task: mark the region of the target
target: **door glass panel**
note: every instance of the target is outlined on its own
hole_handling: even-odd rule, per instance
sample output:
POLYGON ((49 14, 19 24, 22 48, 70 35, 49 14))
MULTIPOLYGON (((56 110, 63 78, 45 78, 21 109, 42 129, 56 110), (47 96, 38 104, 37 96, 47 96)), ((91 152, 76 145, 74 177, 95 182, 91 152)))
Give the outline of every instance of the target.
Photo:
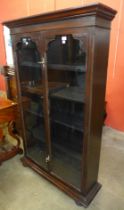
POLYGON ((46 156, 46 152, 45 133, 43 104, 44 102, 43 90, 42 81, 42 71, 40 61, 40 54, 37 48, 37 46, 35 42, 29 37, 24 37, 20 39, 20 40, 17 44, 17 55, 19 72, 20 84, 21 93, 22 105, 24 121, 26 144, 26 155, 32 159, 34 161, 40 165, 46 168, 45 158, 46 156))
POLYGON ((50 40, 48 44, 47 57, 47 65, 48 81, 50 85, 55 85, 51 92, 49 88, 49 92, 50 120, 51 132, 52 158, 52 166, 51 173, 59 177, 69 184, 74 186, 79 189, 81 184, 81 168, 83 140, 83 127, 84 115, 85 99, 84 95, 85 91, 86 60, 85 39, 81 38, 76 38, 71 35, 57 35, 54 40, 50 40))

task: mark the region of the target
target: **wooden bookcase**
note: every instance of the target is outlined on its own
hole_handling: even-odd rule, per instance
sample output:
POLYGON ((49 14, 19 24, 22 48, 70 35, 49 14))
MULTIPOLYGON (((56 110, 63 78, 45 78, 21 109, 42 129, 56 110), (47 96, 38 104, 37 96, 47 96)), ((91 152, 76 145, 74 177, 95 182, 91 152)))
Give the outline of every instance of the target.
POLYGON ((102 4, 98 3, 82 7, 63 10, 53 12, 6 22, 2 23, 10 28, 11 32, 18 90, 18 98, 20 106, 23 131, 24 147, 25 148, 23 160, 23 164, 28 166, 50 181, 73 198, 77 203, 87 207, 101 186, 98 182, 98 174, 100 153, 102 128, 104 116, 104 103, 108 57, 111 20, 115 17, 116 11, 102 4))

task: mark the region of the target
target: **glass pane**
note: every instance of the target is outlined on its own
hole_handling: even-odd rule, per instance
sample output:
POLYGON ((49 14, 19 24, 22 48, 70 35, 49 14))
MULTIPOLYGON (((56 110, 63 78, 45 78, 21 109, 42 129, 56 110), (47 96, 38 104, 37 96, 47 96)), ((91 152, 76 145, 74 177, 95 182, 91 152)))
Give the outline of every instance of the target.
POLYGON ((59 177, 69 184, 74 186, 79 189, 81 184, 81 168, 83 140, 83 128, 84 112, 85 100, 84 96, 85 90, 86 59, 85 41, 81 38, 82 39, 77 39, 70 35, 65 35, 63 36, 59 35, 53 40, 48 43, 47 60, 48 78, 49 84, 54 84, 54 89, 51 91, 49 91, 50 117, 51 131, 52 153, 52 173, 59 177))
POLYGON ((22 104, 24 118, 25 132, 26 138, 27 156, 40 165, 46 168, 45 157, 46 159, 46 153, 45 132, 44 119, 43 102, 44 98, 43 96, 42 75, 42 71, 40 63, 40 55, 37 48, 36 43, 29 37, 23 37, 17 45, 18 64, 19 70, 20 84, 21 88, 22 104))

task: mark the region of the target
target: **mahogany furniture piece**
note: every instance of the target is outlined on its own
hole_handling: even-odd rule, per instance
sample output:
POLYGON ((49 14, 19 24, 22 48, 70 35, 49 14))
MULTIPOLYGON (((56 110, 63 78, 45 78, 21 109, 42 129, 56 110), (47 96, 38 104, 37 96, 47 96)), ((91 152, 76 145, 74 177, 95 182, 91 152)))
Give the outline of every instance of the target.
POLYGON ((102 4, 98 3, 82 7, 63 10, 25 18, 2 23, 9 27, 11 31, 13 49, 18 89, 18 95, 20 107, 23 130, 23 135, 25 151, 23 159, 23 163, 31 168, 54 184, 73 198, 79 204, 86 206, 90 203, 101 186, 98 182, 98 174, 100 153, 102 128, 104 115, 104 102, 107 68, 111 20, 115 17, 116 11, 102 4))
POLYGON ((17 99, 17 91, 16 82, 15 75, 15 71, 14 67, 7 66, 3 66, 3 71, 2 73, 4 77, 6 85, 6 88, 7 98, 13 101, 16 101, 17 99))
MULTIPOLYGON (((7 98, 17 103, 18 104, 17 89, 16 79, 15 72, 15 68, 11 66, 3 66, 3 74, 6 85, 6 90, 7 98)), ((15 120, 16 128, 16 133, 18 133, 18 135, 22 136, 22 128, 21 123, 20 110, 18 105, 17 106, 16 113, 17 111, 16 116, 17 116, 15 120)))
POLYGON ((20 147, 20 140, 17 135, 15 135, 13 131, 14 131, 14 123, 16 118, 16 114, 17 104, 11 100, 5 99, 0 98, 0 131, 0 164, 4 161, 7 160, 12 157, 19 153, 22 154, 22 149, 20 147), (17 141, 17 145, 16 146, 12 145, 8 142, 3 134, 2 127, 3 124, 6 124, 7 122, 8 130, 9 134, 17 141))

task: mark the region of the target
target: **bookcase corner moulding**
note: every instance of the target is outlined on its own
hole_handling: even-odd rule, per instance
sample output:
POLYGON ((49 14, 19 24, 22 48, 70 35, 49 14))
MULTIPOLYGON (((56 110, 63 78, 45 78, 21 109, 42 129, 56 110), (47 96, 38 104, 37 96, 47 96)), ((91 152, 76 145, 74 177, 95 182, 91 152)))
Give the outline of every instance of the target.
POLYGON ((106 81, 108 57, 110 32, 111 22, 115 15, 116 11, 105 5, 98 3, 82 7, 67 9, 5 22, 3 24, 10 28, 13 48, 14 62, 18 93, 18 102, 20 106, 21 122, 23 129, 24 151, 23 164, 28 166, 47 179, 74 199, 76 203, 87 207, 101 186, 98 182, 98 176, 102 128, 104 117, 104 104, 106 81))

